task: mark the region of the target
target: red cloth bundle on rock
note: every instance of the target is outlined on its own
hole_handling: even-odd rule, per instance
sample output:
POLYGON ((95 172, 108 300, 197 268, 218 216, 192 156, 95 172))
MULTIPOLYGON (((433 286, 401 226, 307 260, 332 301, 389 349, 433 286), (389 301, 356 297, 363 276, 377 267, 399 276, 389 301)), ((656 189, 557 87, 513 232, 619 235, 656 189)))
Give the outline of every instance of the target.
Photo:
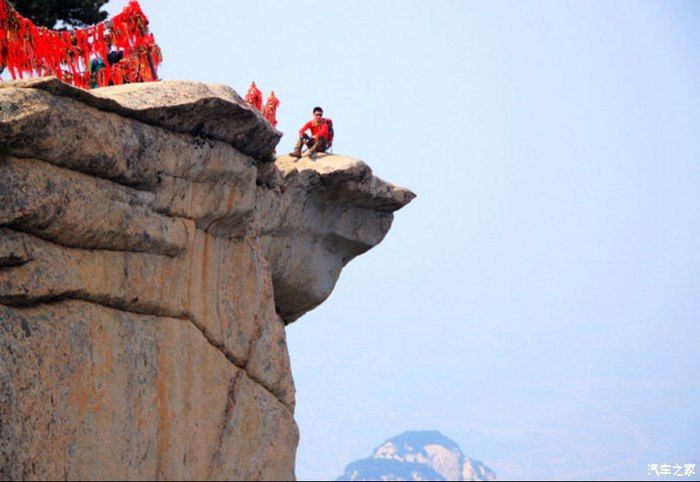
POLYGON ((245 98, 245 101, 254 107, 259 111, 263 110, 262 109, 262 93, 253 81, 250 87, 245 98))
POLYGON ((253 81, 245 97, 245 101, 263 114, 264 118, 274 126, 277 126, 276 113, 277 109, 280 103, 279 99, 275 95, 273 90, 265 102, 264 110, 262 102, 263 95, 254 82, 253 81))
POLYGON ((43 27, 37 27, 29 20, 23 17, 5 0, 0 0, 0 67, 7 68, 13 79, 28 77, 54 75, 60 79, 82 88, 136 82, 157 81, 157 67, 162 61, 161 52, 148 28, 148 20, 137 1, 133 0, 117 15, 112 19, 90 27, 68 31, 56 31, 43 27))
POLYGON ((267 100, 264 109, 263 114, 265 118, 269 122, 274 126, 277 126, 276 112, 280 102, 275 95, 273 90, 267 100))

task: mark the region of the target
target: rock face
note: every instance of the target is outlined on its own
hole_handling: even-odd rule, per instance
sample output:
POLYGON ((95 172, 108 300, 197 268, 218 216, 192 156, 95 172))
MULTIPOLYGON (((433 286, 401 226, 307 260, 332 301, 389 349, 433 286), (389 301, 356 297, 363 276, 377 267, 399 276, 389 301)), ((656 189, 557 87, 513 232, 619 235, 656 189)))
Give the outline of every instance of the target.
POLYGON ((375 449, 371 457, 354 462, 347 466, 343 475, 338 478, 339 481, 403 480, 423 480, 482 481, 496 480, 496 474, 481 462, 466 457, 455 442, 436 431, 412 431, 403 433, 387 441, 375 449))
POLYGON ((166 82, 113 87, 86 92, 49 79, 1 84, 0 91, 0 479, 293 479, 298 430, 293 418, 294 394, 284 327, 328 298, 345 263, 379 243, 390 228, 394 211, 408 203, 415 195, 376 178, 364 162, 335 155, 297 161, 284 157, 267 163, 281 135, 227 87, 185 82, 166 82))

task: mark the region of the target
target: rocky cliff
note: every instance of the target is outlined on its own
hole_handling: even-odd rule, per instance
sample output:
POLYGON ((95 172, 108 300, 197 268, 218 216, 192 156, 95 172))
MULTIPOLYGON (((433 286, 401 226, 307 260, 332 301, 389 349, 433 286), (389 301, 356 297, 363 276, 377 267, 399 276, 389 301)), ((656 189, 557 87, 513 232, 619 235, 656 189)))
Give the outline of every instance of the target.
POLYGON ((0 88, 0 479, 292 479, 298 432, 293 416, 295 397, 284 327, 328 298, 345 263, 379 243, 390 228, 394 212, 415 197, 411 192, 380 180, 361 160, 331 155, 297 161, 272 156, 281 135, 228 87, 188 82, 165 82, 118 86, 87 92, 67 86, 53 78, 2 84, 0 88))

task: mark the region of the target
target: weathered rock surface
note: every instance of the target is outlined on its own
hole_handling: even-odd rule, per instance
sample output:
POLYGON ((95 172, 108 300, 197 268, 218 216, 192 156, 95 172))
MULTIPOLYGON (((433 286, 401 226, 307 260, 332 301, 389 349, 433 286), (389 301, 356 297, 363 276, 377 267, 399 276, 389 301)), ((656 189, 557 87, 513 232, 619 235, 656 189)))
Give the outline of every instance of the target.
POLYGON ((0 479, 292 479, 298 432, 293 419, 294 393, 284 326, 327 299, 345 263, 379 243, 388 232, 394 212, 415 196, 375 177, 363 161, 332 155, 297 161, 284 157, 267 163, 281 135, 229 88, 188 82, 166 82, 81 91, 50 78, 3 84, 0 90, 0 479))
POLYGON ((278 312, 286 322, 290 322, 317 306, 329 296, 342 269, 348 261, 379 243, 387 233, 393 220, 393 211, 408 203, 415 195, 409 191, 395 186, 373 176, 370 168, 361 160, 331 155, 320 155, 313 160, 306 157, 298 161, 288 156, 279 157, 273 166, 263 166, 259 173, 265 184, 276 189, 261 189, 257 198, 261 209, 257 210, 260 238, 270 264, 278 312))
POLYGON ((24 80, 0 86, 37 88, 56 95, 75 98, 95 108, 133 118, 148 124, 160 126, 175 132, 182 132, 228 142, 241 152, 254 157, 263 159, 271 156, 282 135, 271 124, 264 122, 261 114, 249 105, 230 87, 218 84, 207 84, 189 81, 163 81, 156 83, 144 83, 126 84, 87 91, 66 84, 53 77, 24 80))

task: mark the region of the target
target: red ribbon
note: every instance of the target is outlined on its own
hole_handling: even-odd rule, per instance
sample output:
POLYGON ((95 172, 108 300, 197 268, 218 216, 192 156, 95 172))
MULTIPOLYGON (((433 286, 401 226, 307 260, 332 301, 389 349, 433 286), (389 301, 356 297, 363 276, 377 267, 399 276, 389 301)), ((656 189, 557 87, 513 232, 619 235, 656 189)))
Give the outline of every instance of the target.
POLYGON ((264 117, 274 126, 277 126, 276 112, 280 102, 275 95, 273 90, 267 99, 263 113, 264 117))
POLYGON ((245 101, 259 111, 262 111, 264 118, 274 126, 277 126, 276 112, 280 102, 272 91, 265 103, 264 110, 262 107, 262 93, 253 81, 245 97, 245 101))
POLYGON ((0 0, 0 67, 6 67, 13 79, 37 76, 55 75, 60 79, 82 88, 90 88, 93 80, 100 86, 130 82, 157 81, 157 68, 162 61, 162 53, 148 27, 148 20, 137 1, 133 0, 117 15, 112 19, 87 28, 70 31, 58 31, 36 26, 17 12, 4 0, 0 0), (110 67, 107 56, 112 49, 123 52, 123 59, 110 67), (98 72, 94 79, 91 78, 91 61, 101 59, 105 67, 98 72))
POLYGON ((263 110, 262 109, 262 93, 256 86, 255 82, 252 83, 244 100, 254 107, 259 111, 263 110))

